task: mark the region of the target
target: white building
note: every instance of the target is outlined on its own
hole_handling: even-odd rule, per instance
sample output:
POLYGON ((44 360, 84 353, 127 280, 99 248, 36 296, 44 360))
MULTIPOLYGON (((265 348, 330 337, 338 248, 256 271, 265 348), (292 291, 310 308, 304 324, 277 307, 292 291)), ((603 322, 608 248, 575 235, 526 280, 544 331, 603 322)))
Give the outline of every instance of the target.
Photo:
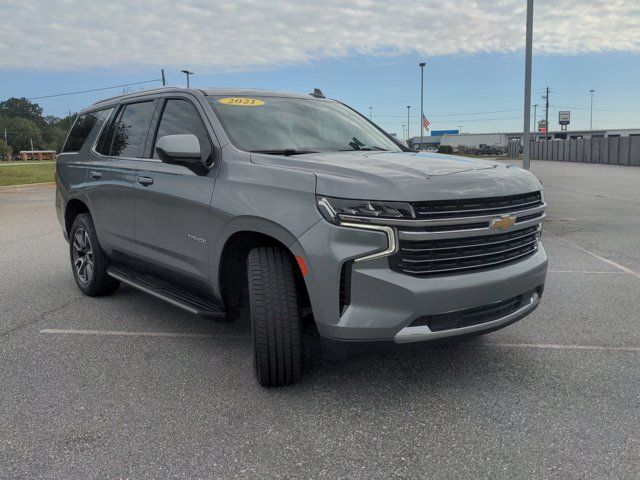
MULTIPOLYGON (((440 136, 424 136, 424 146, 430 146, 449 145, 455 148, 459 146, 473 147, 477 147, 482 144, 497 146, 506 147, 509 141, 515 140, 522 143, 523 134, 520 132, 507 132, 503 133, 476 133, 444 134, 440 136)), ((635 129, 582 130, 568 131, 559 131, 549 132, 547 135, 549 139, 571 139, 599 137, 629 136, 640 135, 640 128, 635 129)), ((531 134, 535 140, 544 139, 545 134, 537 132, 531 134)), ((415 145, 420 143, 420 137, 416 136, 409 140, 409 145, 415 145)))

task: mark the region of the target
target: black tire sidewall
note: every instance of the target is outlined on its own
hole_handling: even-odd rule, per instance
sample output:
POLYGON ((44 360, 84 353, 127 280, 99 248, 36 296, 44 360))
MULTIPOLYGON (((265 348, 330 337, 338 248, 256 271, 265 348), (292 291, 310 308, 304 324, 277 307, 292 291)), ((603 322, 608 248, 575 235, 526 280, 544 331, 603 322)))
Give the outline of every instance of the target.
POLYGON ((106 295, 114 292, 120 283, 107 275, 108 264, 108 260, 100 246, 92 219, 90 215, 85 213, 77 216, 74 221, 69 233, 69 253, 70 261, 75 282, 80 290, 87 295, 92 296, 106 295), (75 234, 78 228, 84 228, 88 235, 91 244, 93 255, 93 274, 91 280, 84 284, 78 277, 73 260, 73 243, 75 234))

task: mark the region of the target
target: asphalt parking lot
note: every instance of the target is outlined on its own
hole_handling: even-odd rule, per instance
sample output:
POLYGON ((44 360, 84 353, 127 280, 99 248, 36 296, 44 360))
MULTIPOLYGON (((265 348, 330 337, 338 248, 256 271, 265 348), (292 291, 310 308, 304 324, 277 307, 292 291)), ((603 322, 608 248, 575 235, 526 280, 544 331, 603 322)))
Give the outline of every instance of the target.
POLYGON ((256 385, 251 372, 251 347, 247 324, 222 324, 192 316, 125 286, 110 298, 85 298, 75 286, 68 261, 68 251, 55 216, 52 186, 0 189, 0 478, 531 478, 638 478, 640 474, 640 205, 640 168, 542 162, 534 162, 533 170, 543 182, 549 207, 543 240, 551 261, 543 303, 534 314, 511 327, 479 339, 458 343, 358 351, 342 364, 325 362, 312 346, 302 384, 268 391, 256 385))

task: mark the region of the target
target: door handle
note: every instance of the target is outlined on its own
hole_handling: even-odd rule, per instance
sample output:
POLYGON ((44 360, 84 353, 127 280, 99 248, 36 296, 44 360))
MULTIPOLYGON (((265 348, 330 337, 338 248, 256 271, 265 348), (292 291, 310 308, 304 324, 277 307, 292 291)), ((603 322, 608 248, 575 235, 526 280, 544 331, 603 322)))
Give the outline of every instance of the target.
POLYGON ((90 173, 91 177, 95 179, 99 179, 102 178, 103 174, 101 172, 95 171, 91 171, 90 173))
POLYGON ((154 181, 153 178, 149 177, 141 176, 137 176, 137 182, 141 184, 142 185, 147 186, 152 185, 154 181))

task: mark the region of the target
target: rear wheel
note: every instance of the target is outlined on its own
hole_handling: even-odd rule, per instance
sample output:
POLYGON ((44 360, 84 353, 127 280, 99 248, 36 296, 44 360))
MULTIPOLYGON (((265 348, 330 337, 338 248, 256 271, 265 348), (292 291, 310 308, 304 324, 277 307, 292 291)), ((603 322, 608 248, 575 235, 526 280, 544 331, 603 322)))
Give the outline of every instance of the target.
POLYGON ((82 292, 90 296, 99 296, 112 294, 116 291, 120 283, 107 275, 108 261, 99 244, 93 223, 90 215, 85 213, 79 215, 75 218, 69 235, 70 257, 72 269, 76 283, 82 292))
POLYGON ((247 262, 249 304, 254 350, 254 366, 258 382, 264 387, 281 386, 297 382, 301 378, 303 357, 302 316, 296 288, 293 263, 290 254, 279 247, 259 247, 250 251, 247 262))

